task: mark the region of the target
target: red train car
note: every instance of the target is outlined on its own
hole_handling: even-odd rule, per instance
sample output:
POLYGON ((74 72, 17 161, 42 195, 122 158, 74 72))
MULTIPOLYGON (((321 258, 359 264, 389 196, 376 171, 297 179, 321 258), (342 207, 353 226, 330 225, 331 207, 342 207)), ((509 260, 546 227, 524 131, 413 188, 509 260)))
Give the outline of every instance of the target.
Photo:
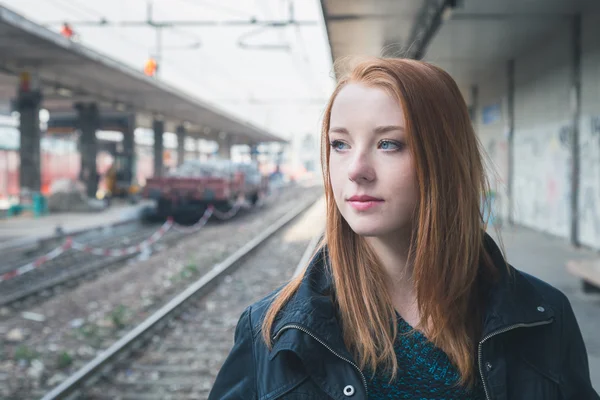
POLYGON ((236 163, 226 160, 211 160, 206 162, 192 161, 187 161, 168 176, 160 178, 147 179, 143 194, 145 198, 156 200, 157 204, 157 214, 162 217, 172 216, 178 219, 187 220, 198 218, 206 209, 208 205, 214 205, 219 211, 228 211, 239 201, 243 199, 254 205, 268 190, 268 177, 261 174, 257 163, 236 163))

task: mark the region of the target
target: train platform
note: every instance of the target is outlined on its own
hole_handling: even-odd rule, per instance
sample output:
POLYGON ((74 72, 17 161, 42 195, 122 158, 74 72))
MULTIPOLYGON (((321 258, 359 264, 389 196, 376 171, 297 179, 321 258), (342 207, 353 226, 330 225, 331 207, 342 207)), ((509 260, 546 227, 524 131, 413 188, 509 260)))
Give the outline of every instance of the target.
POLYGON ((114 202, 111 206, 103 210, 95 212, 75 212, 57 213, 35 218, 27 214, 0 220, 0 250, 35 242, 56 235, 59 231, 66 235, 78 233, 96 228, 122 223, 141 218, 143 211, 154 204, 152 201, 143 201, 136 204, 114 202))

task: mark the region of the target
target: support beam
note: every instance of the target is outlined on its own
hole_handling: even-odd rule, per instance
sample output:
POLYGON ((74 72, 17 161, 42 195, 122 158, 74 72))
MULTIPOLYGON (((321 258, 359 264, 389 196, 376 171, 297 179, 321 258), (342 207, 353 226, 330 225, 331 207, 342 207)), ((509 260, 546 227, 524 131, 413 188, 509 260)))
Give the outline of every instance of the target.
POLYGON ((470 112, 470 116, 473 122, 474 123, 475 123, 477 118, 479 107, 479 90, 478 85, 474 84, 471 87, 470 112))
POLYGON ((97 104, 93 103, 76 103, 74 107, 77 111, 77 127, 80 133, 79 143, 81 158, 80 180, 84 181, 87 196, 91 198, 95 198, 98 187, 99 177, 97 170, 97 166, 96 162, 98 147, 96 132, 99 127, 100 121, 99 112, 97 104))
POLYGON ((258 145, 256 144, 252 144, 254 145, 250 145, 250 155, 251 159, 253 162, 257 162, 258 160, 259 151, 258 150, 258 145))
POLYGON ((154 142, 154 176, 159 177, 163 176, 163 172, 164 168, 163 163, 163 148, 164 150, 163 141, 164 125, 164 121, 160 120, 153 120, 154 142))
POLYGON ((178 166, 182 165, 185 159, 185 145, 186 131, 184 126, 183 125, 179 125, 176 129, 177 141, 178 145, 177 150, 177 164, 178 166))
POLYGON ((507 178, 508 222, 510 226, 514 225, 514 169, 514 144, 515 122, 515 60, 512 59, 507 62, 507 128, 508 164, 507 178))
POLYGON ((201 143, 201 139, 196 139, 195 142, 196 155, 196 159, 199 161, 203 161, 202 158, 201 143))
POLYGON ((581 117, 581 91, 582 69, 582 20, 581 15, 574 15, 572 22, 572 33, 571 37, 572 45, 572 61, 571 94, 572 122, 571 133, 571 220, 571 230, 570 234, 571 242, 576 247, 580 247, 579 234, 579 203, 580 169, 580 131, 579 129, 581 117))
POLYGON ((227 159, 231 159, 231 139, 230 135, 224 135, 219 138, 218 143, 218 154, 220 158, 227 159))
POLYGON ((414 24, 408 41, 406 44, 406 57, 419 60, 423 58, 429 44, 437 32, 444 20, 450 16, 457 3, 457 0, 425 0, 418 17, 414 24))
POLYGON ((41 188, 40 142, 41 138, 39 115, 40 106, 42 99, 41 91, 37 90, 20 89, 17 96, 16 103, 16 109, 20 114, 20 167, 19 171, 20 187, 21 194, 28 192, 39 192, 41 188))
POLYGON ((126 160, 126 170, 127 175, 125 178, 128 182, 132 182, 134 178, 135 172, 135 138, 136 120, 136 116, 134 112, 127 119, 127 125, 123 132, 123 155, 126 160))

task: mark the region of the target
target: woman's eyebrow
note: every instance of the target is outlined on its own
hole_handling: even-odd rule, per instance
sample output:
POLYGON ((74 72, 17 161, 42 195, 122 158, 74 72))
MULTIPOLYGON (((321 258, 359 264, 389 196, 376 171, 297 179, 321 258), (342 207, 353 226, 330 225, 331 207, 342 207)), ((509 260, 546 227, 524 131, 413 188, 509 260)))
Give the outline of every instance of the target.
POLYGON ((344 134, 349 134, 348 130, 346 128, 340 127, 332 127, 329 132, 339 133, 344 134))
MULTIPOLYGON (((404 127, 400 126, 392 125, 389 125, 385 126, 379 126, 377 127, 372 131, 376 134, 381 134, 393 131, 400 131, 404 132, 404 127)), ((349 134, 349 133, 347 129, 343 127, 332 127, 329 132, 344 134, 349 134)))
POLYGON ((393 131, 404 131, 404 127, 400 126, 390 125, 386 125, 388 126, 381 126, 377 127, 372 131, 376 134, 381 134, 393 131))

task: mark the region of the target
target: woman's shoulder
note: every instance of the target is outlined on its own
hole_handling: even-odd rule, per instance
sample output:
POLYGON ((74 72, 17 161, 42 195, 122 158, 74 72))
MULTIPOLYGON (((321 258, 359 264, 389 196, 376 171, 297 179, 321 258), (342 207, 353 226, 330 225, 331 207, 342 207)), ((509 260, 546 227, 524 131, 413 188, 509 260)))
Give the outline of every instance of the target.
POLYGON ((568 301, 566 295, 559 289, 547 282, 538 277, 526 272, 517 269, 513 269, 514 273, 517 274, 520 279, 526 282, 534 288, 546 301, 552 305, 557 306, 562 305, 565 300, 568 301))
POLYGON ((544 304, 554 311, 553 318, 559 322, 564 322, 571 323, 574 317, 571 304, 565 293, 556 287, 540 278, 531 274, 518 269, 512 268, 514 283, 518 288, 515 293, 519 296, 515 299, 517 303, 525 303, 536 298, 540 299, 544 304))
POLYGON ((248 319, 253 333, 255 334, 260 331, 266 315, 270 307, 273 303, 280 291, 281 291, 282 287, 279 287, 269 293, 258 300, 246 306, 244 313, 248 315, 248 319))
POLYGON ((291 293, 287 290, 287 300, 278 312, 276 322, 286 316, 302 314, 312 314, 316 308, 323 309, 328 309, 332 300, 331 292, 332 280, 330 273, 327 269, 324 261, 326 256, 325 249, 321 248, 312 258, 303 274, 300 282, 288 281, 264 296, 258 300, 247 306, 246 311, 249 314, 253 329, 256 333, 256 327, 260 328, 271 306, 283 289, 290 289, 291 284, 293 288, 291 293))

